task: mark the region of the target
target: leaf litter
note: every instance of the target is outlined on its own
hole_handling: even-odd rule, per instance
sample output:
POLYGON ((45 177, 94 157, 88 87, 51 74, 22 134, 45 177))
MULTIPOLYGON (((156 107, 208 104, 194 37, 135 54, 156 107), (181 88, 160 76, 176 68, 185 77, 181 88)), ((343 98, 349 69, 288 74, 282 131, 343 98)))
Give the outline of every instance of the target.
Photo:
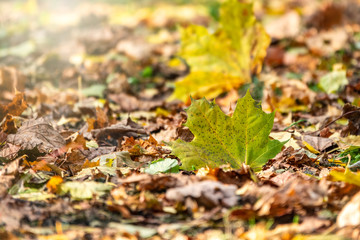
POLYGON ((358 1, 252 1, 180 1, 172 2, 157 0, 149 4, 145 1, 117 3, 110 1, 28 1, 1 2, 0 67, 0 239, 292 239, 359 239, 359 167, 359 77, 358 73, 360 20, 357 13, 360 8, 358 1))

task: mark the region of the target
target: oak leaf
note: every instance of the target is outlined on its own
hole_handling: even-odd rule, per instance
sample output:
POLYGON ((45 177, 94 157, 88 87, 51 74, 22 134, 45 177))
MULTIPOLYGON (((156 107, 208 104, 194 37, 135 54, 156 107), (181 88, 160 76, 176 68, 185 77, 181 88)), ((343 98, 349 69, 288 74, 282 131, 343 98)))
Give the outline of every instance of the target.
POLYGON ((188 118, 186 125, 195 136, 193 142, 185 142, 179 139, 171 144, 173 154, 180 158, 183 168, 190 171, 192 167, 199 168, 207 166, 214 168, 224 164, 230 164, 232 168, 241 168, 243 162, 256 171, 270 159, 274 157, 281 149, 284 143, 277 140, 270 140, 269 135, 273 125, 274 117, 274 112, 269 114, 262 111, 260 104, 256 103, 248 92, 243 98, 239 99, 232 117, 225 115, 217 105, 209 102, 205 99, 193 101, 191 105, 187 110, 188 118))

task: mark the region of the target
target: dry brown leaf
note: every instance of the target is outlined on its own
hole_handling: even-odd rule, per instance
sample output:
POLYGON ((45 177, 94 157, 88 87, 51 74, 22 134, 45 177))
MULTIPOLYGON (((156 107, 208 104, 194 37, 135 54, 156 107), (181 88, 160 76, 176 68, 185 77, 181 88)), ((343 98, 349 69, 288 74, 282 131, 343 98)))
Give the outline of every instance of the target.
POLYGON ((85 168, 89 168, 96 167, 100 165, 100 158, 99 160, 95 162, 91 162, 87 159, 86 158, 85 162, 82 167, 83 169, 85 168))
POLYGON ((48 164, 45 160, 35 161, 31 161, 33 162, 25 160, 23 164, 24 166, 29 167, 36 172, 37 171, 48 171, 50 172, 52 170, 49 166, 48 168, 48 164))
POLYGON ((142 110, 147 111, 160 107, 164 106, 165 102, 164 100, 158 99, 142 99, 137 96, 132 95, 125 93, 120 93, 118 94, 109 94, 109 99, 115 102, 116 104, 120 106, 120 109, 124 112, 132 112, 138 110, 142 110))
POLYGON ((1 150, 0 153, 0 158, 12 159, 17 156, 19 151, 21 148, 20 146, 8 143, 7 142, 1 150))
POLYGON ((160 157, 164 154, 168 154, 171 152, 161 147, 165 145, 164 144, 160 144, 150 135, 148 139, 147 140, 139 139, 134 139, 133 137, 127 138, 123 141, 122 145, 120 150, 124 151, 128 151, 132 156, 141 156, 143 155, 155 157, 160 157))
POLYGON ((145 130, 139 127, 140 128, 135 128, 131 126, 122 124, 123 123, 116 123, 118 124, 111 125, 111 126, 100 129, 95 129, 90 132, 94 135, 97 140, 102 140, 108 138, 106 137, 111 137, 115 139, 120 139, 125 136, 132 137, 137 137, 143 134, 147 134, 145 130))
POLYGON ((339 5, 340 4, 330 3, 325 1, 325 4, 316 12, 310 17, 308 21, 308 25, 312 26, 318 29, 319 30, 328 30, 332 28, 333 27, 341 25, 343 23, 344 15, 344 10, 343 6, 339 5))
POLYGON ((325 32, 317 33, 312 36, 307 38, 306 41, 307 47, 313 52, 317 54, 319 54, 323 56, 329 56, 339 50, 345 47, 346 44, 348 39, 348 34, 344 28, 338 28, 336 29, 330 30, 325 32))
POLYGON ((190 176, 175 174, 161 174, 157 175, 141 174, 132 174, 126 178, 119 181, 121 183, 125 185, 131 184, 133 183, 137 183, 139 187, 139 190, 158 191, 162 191, 169 188, 173 188, 182 187, 195 182, 199 182, 199 178, 194 176, 190 176))
POLYGON ((278 217, 294 213, 301 215, 306 215, 307 211, 310 211, 314 208, 318 208, 325 205, 324 199, 327 197, 327 186, 322 184, 318 181, 313 180, 309 177, 306 179, 299 174, 293 173, 298 177, 294 177, 277 189, 268 185, 258 186, 251 182, 249 182, 239 189, 236 193, 245 201, 249 202, 251 206, 248 210, 249 212, 256 211, 258 216, 265 216, 278 217))
POLYGON ((276 38, 280 39, 285 38, 295 37, 299 34, 301 25, 300 27, 301 20, 299 15, 296 11, 292 11, 287 13, 279 18, 265 25, 265 28, 267 32, 272 38, 276 38))
POLYGON ((66 140, 67 143, 64 150, 66 152, 70 149, 78 149, 87 150, 88 148, 86 146, 86 139, 82 136, 84 135, 76 133, 74 134, 73 134, 69 137, 66 140))
POLYGON ((26 102, 24 98, 24 93, 17 92, 12 100, 13 101, 6 105, 0 105, 0 117, 1 121, 7 114, 10 114, 14 116, 20 116, 27 107, 28 107, 26 102))
POLYGON ((317 150, 317 151, 321 152, 330 147, 334 145, 334 141, 328 138, 319 137, 315 136, 305 135, 302 140, 309 144, 317 150))
POLYGON ((8 135, 7 142, 16 145, 21 146, 21 149, 26 150, 31 150, 35 148, 42 152, 46 152, 63 147, 65 145, 65 141, 61 135, 47 122, 43 119, 38 119, 34 120, 29 120, 24 122, 22 126, 18 129, 17 133, 8 135))
POLYGON ((199 205, 202 205, 208 208, 212 208, 217 206, 230 207, 235 206, 238 199, 235 194, 237 187, 234 185, 226 185, 219 182, 207 180, 182 187, 178 188, 174 188, 167 190, 166 195, 166 199, 180 202, 184 202, 187 197, 191 197, 197 201, 199 205))
POLYGON ((339 214, 337 218, 337 224, 339 227, 354 226, 360 226, 360 192, 359 192, 354 196, 353 196, 351 200, 345 205, 339 214))
POLYGON ((341 135, 343 137, 344 137, 350 134, 351 135, 360 135, 360 108, 355 106, 348 103, 344 105, 342 114, 344 117, 345 118, 349 120, 349 122, 347 126, 342 130, 341 135))

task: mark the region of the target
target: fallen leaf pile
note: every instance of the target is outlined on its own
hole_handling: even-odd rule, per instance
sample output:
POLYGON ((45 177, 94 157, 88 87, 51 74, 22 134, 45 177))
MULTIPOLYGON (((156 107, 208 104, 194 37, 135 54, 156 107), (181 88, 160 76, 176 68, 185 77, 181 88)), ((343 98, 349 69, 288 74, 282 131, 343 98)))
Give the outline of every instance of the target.
POLYGON ((13 0, 0 3, 0 239, 57 239, 66 240, 89 239, 199 239, 285 239, 360 239, 360 32, 359 1, 264 0, 254 1, 223 0, 175 1, 154 0, 150 1, 113 1, 95 0, 69 1, 13 0))

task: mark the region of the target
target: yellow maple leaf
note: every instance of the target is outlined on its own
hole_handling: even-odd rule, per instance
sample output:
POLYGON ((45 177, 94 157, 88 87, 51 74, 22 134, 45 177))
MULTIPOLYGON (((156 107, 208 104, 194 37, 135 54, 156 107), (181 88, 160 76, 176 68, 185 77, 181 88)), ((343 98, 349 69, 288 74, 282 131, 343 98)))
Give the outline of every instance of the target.
POLYGON ((250 82, 252 72, 257 73, 261 71, 262 62, 266 54, 266 50, 270 43, 270 38, 267 34, 262 26, 256 19, 253 13, 252 4, 246 3, 241 3, 236 0, 227 0, 221 7, 220 12, 221 14, 220 25, 216 32, 212 34, 205 27, 193 25, 181 29, 181 48, 178 54, 186 60, 191 69, 191 73, 183 79, 175 83, 175 90, 170 99, 178 99, 186 101, 190 95, 195 98, 205 97, 209 98, 213 98, 224 92, 241 86, 242 84, 250 82))

